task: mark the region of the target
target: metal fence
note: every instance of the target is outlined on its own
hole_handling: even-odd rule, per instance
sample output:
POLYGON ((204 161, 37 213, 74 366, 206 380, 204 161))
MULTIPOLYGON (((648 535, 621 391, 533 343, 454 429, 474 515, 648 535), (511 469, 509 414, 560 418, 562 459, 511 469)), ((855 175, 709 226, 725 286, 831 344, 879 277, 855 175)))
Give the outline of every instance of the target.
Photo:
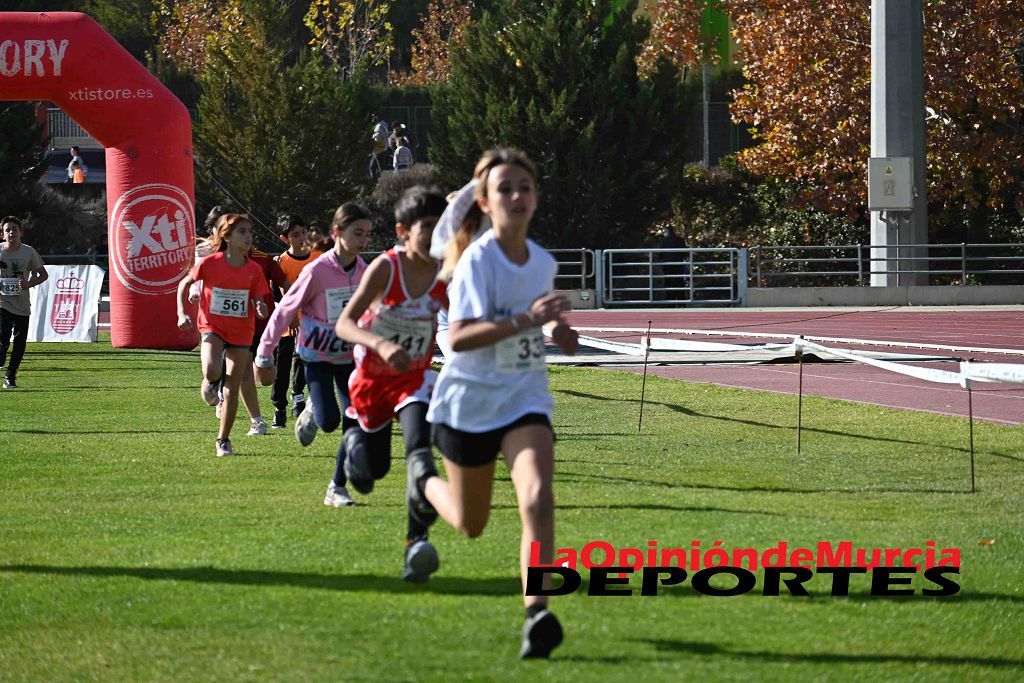
POLYGON ((751 247, 753 286, 765 287, 788 286, 870 286, 872 275, 907 275, 920 276, 921 284, 936 285, 1003 285, 1024 283, 1024 244, 1014 243, 980 244, 961 243, 957 244, 896 245, 887 247, 874 247, 867 245, 816 246, 791 245, 751 247))
POLYGON ((51 108, 47 110, 48 118, 48 127, 50 136, 55 138, 60 137, 73 137, 78 138, 89 137, 89 134, 76 122, 62 110, 55 108, 51 108))
MULTIPOLYGON (((759 246, 748 249, 631 249, 593 250, 585 248, 549 250, 560 264, 555 287, 565 290, 595 290, 597 307, 632 306, 743 305, 748 287, 868 286, 873 274, 914 276, 928 285, 1024 285, 1024 243, 964 244, 906 245, 883 248, 864 245, 820 246, 759 246)), ((50 264, 96 264, 109 271, 107 254, 43 254, 43 261, 50 264)), ((368 263, 378 255, 375 251, 361 254, 368 263)), ((103 294, 107 296, 108 282, 104 281, 103 294)))
POLYGON ((645 305, 730 304, 740 302, 746 279, 745 275, 746 263, 739 249, 723 248, 719 249, 621 249, 598 252, 598 306, 645 305))
POLYGON ((564 290, 575 289, 593 289, 596 277, 597 261, 594 250, 583 248, 576 249, 552 249, 548 251, 556 258, 558 265, 558 272, 556 278, 556 288, 564 290))

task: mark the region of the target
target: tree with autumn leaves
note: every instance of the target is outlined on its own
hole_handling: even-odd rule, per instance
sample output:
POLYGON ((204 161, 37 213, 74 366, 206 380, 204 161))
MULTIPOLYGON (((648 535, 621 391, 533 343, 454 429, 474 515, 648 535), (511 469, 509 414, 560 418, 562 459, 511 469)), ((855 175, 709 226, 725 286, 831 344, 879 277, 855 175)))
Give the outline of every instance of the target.
POLYGON ((399 74, 393 81, 398 85, 410 84, 423 85, 432 85, 446 82, 451 72, 451 51, 462 47, 464 34, 472 21, 471 14, 473 7, 472 3, 461 0, 431 0, 426 11, 421 16, 422 26, 412 30, 412 71, 408 74, 399 74))
MULTIPOLYGON (((794 201, 808 207, 821 208, 864 221, 866 209, 866 164, 870 151, 870 0, 832 0, 810 3, 799 0, 723 0, 722 7, 729 13, 747 84, 734 93, 733 116, 752 128, 758 144, 738 154, 738 166, 761 177, 787 180, 798 189, 794 201)), ((985 239, 989 225, 1024 214, 1024 123, 1022 73, 1024 62, 1024 15, 1017 0, 995 0, 967 3, 957 0, 930 0, 924 4, 926 93, 929 184, 932 234, 949 239, 985 239), (959 228, 969 221, 974 224, 973 233, 959 228)), ((704 7, 704 0, 659 0, 655 5, 655 32, 647 52, 695 66, 703 54, 699 38, 692 33, 695 13, 704 7)))

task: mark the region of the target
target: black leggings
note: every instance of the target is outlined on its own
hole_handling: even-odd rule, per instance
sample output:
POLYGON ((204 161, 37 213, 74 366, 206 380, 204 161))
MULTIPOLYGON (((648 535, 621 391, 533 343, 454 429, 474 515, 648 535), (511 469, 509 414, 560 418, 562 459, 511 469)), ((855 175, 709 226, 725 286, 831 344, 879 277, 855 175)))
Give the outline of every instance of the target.
POLYGON ((13 380, 20 365, 25 352, 30 316, 17 315, 5 309, 0 309, 0 366, 6 366, 6 376, 13 380), (7 363, 7 352, 12 340, 13 333, 13 344, 11 350, 10 362, 7 363))
MULTIPOLYGON (((430 449, 430 429, 426 419, 428 404, 420 402, 413 402, 405 406, 397 412, 397 418, 402 427, 405 446, 406 457, 416 450, 425 448, 430 449)), ((392 420, 379 431, 371 433, 364 432, 358 424, 349 429, 357 430, 364 442, 371 472, 375 480, 383 478, 389 471, 391 463, 392 420)), ((420 523, 410 512, 407 516, 407 540, 428 539, 428 527, 420 523)))
MULTIPOLYGON (((398 411, 397 418, 402 427, 405 445, 405 455, 422 448, 430 448, 430 430, 426 418, 428 404, 414 401, 398 411)), ((375 479, 381 479, 388 473, 391 463, 392 420, 386 426, 376 432, 369 433, 363 432, 371 471, 375 479)), ((362 430, 358 425, 353 428, 362 430)))
POLYGON ((277 365, 278 370, 272 387, 271 396, 272 403, 276 411, 286 411, 289 405, 291 396, 303 393, 306 385, 304 370, 304 364, 301 358, 294 354, 295 346, 295 339, 291 336, 283 336, 276 351, 277 365), (289 394, 289 384, 291 388, 291 394, 289 394))

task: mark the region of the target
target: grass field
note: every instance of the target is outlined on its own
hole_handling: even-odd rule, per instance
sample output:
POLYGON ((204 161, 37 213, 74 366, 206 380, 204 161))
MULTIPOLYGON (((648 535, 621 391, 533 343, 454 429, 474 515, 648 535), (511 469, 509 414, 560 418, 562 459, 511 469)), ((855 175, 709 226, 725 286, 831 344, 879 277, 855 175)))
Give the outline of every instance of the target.
POLYGON ((399 581, 404 533, 404 465, 396 457, 392 472, 359 507, 337 510, 321 505, 339 437, 322 434, 303 451, 288 430, 247 438, 244 420, 235 425, 236 458, 214 458, 215 418, 198 397, 198 354, 116 350, 102 344, 30 345, 19 379, 22 389, 0 393, 0 681, 299 680, 410 681, 791 679, 870 680, 1024 680, 1024 433, 1021 428, 976 424, 978 492, 970 495, 965 420, 812 398, 805 399, 803 455, 795 455, 793 398, 648 378, 643 434, 636 434, 640 376, 598 369, 555 369, 550 377, 556 399, 558 546, 578 548, 595 538, 620 546, 688 547, 691 541, 757 548, 848 540, 861 547, 923 547, 927 540, 962 551, 961 593, 947 599, 871 597, 863 576, 847 598, 833 598, 815 578, 811 597, 703 597, 687 586, 667 588, 659 598, 566 596, 553 602, 566 630, 566 642, 547 663, 516 660, 522 615, 517 559, 519 525, 507 469, 500 465, 492 520, 483 538, 466 540, 439 523, 433 535, 443 567, 426 587, 399 581))

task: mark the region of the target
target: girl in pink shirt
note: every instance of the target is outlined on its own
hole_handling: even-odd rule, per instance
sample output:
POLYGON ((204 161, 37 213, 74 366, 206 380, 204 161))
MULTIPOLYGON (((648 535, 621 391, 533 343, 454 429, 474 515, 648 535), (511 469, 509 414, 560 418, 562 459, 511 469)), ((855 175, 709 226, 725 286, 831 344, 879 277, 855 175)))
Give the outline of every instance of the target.
MULTIPOLYGON (((356 421, 343 415, 350 404, 348 382, 354 366, 352 345, 340 340, 335 333, 336 321, 361 280, 368 265, 358 254, 366 247, 372 228, 371 214, 364 206, 346 202, 335 212, 331 230, 335 247, 303 269, 272 314, 258 345, 256 363, 259 381, 264 385, 272 384, 275 374, 274 351, 284 333, 301 313, 295 351, 305 364, 309 401, 296 421, 295 432, 297 440, 305 447, 312 442, 318 429, 330 433, 342 426, 345 431, 356 421)), ((340 507, 355 504, 345 486, 347 482, 343 469, 345 451, 343 443, 339 446, 336 470, 324 500, 325 506, 340 507)))

